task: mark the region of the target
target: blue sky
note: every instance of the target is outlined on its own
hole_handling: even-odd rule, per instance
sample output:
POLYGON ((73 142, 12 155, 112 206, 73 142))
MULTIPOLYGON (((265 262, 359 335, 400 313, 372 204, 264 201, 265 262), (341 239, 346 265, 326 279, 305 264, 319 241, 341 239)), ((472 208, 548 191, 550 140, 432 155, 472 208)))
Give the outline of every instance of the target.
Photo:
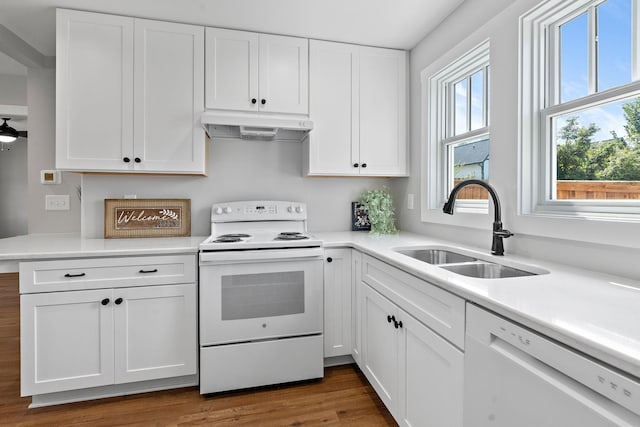
MULTIPOLYGON (((598 69, 597 82, 599 91, 627 83, 631 81, 631 0, 608 0, 597 7, 598 49, 598 69)), ((561 101, 563 102, 587 95, 588 69, 587 63, 588 41, 587 33, 588 25, 587 13, 575 18, 561 27, 561 38, 562 42, 561 53, 561 101)), ((586 126, 593 122, 602 129, 595 136, 594 140, 606 140, 611 138, 610 131, 614 130, 620 135, 624 135, 624 119, 621 108, 622 101, 608 106, 594 108, 578 113, 574 113, 568 116, 577 116, 581 125, 586 126)), ((562 126, 561 119, 558 127, 562 126)))

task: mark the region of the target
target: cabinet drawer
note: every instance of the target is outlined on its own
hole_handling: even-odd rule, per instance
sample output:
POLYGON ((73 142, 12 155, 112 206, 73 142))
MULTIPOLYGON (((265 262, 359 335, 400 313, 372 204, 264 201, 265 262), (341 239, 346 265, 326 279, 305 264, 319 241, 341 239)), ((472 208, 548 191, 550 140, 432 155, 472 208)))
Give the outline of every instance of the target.
POLYGON ((461 349, 464 349, 465 300, 458 297, 427 282, 369 256, 364 255, 363 262, 362 280, 392 301, 434 331, 461 349))
POLYGON ((20 263, 20 294, 83 289, 113 288, 133 286, 191 283, 196 282, 196 255, 174 255, 164 256, 99 258, 24 262, 20 263))

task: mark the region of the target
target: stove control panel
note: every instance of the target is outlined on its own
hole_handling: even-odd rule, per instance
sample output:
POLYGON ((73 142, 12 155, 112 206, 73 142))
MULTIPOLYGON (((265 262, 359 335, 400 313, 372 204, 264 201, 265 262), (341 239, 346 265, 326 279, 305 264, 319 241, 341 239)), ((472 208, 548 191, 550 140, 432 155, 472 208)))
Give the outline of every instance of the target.
POLYGON ((306 221, 306 207, 305 203, 280 201, 246 201, 244 202, 230 202, 215 204, 212 206, 211 217, 212 222, 260 221, 287 220, 306 221))

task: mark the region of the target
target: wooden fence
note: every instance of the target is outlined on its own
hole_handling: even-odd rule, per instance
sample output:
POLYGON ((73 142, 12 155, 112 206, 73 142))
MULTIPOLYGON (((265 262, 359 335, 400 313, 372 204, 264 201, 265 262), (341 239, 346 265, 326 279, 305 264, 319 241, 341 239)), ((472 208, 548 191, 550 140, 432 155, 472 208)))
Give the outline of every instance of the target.
POLYGON ((583 199, 601 200, 612 199, 616 200, 633 199, 640 199, 640 181, 566 181, 557 181, 557 199, 583 199))
MULTIPOLYGON (((564 180, 562 181, 557 181, 557 199, 562 200, 573 200, 577 199, 582 200, 588 199, 597 200, 623 200, 640 199, 640 181, 582 181, 564 180)), ((488 195, 485 189, 476 185, 472 185, 463 188, 458 194, 457 199, 487 199, 488 195)), ((461 180, 455 180, 454 184, 458 184, 461 180)))
MULTIPOLYGON (((457 199, 488 199, 488 194, 485 188, 476 185, 470 185, 461 189, 458 194, 457 199)), ((462 179, 455 179, 454 182, 454 186, 460 182, 465 180, 462 179)))

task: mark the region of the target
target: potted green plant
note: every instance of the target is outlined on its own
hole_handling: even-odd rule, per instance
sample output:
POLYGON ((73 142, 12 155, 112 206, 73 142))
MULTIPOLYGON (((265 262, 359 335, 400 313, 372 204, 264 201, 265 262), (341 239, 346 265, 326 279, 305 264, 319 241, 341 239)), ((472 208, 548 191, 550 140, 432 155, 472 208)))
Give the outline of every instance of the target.
POLYGON ((394 223, 394 211, 392 198, 387 188, 369 190, 362 193, 360 197, 359 202, 363 204, 368 216, 371 227, 370 234, 396 234, 398 231, 394 223))

